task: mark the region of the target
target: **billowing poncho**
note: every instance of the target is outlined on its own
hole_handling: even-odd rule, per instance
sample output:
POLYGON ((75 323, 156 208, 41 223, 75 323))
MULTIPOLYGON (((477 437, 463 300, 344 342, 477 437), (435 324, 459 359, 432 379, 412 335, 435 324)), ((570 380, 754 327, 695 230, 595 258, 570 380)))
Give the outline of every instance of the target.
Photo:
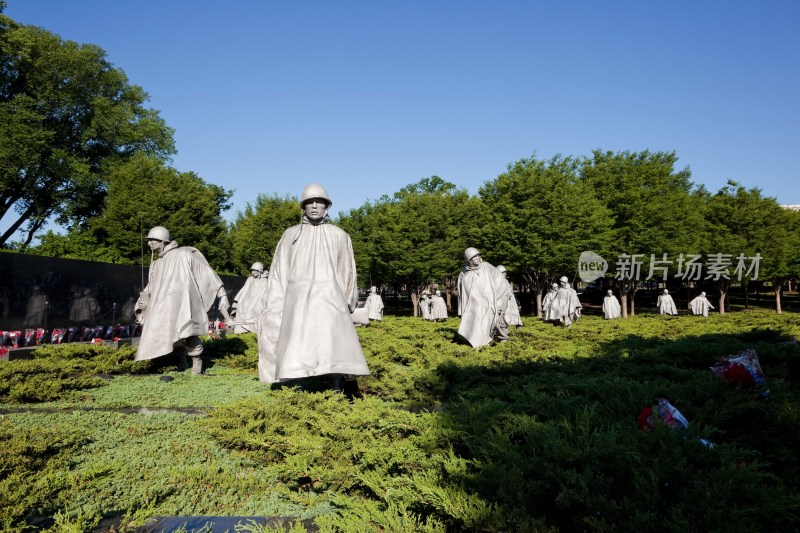
POLYGON ((542 301, 542 315, 545 320, 549 320, 548 317, 553 300, 556 296, 557 290, 550 289, 544 297, 542 301))
POLYGON ((566 325, 570 325, 574 319, 580 316, 580 310, 582 307, 575 290, 569 287, 560 287, 556 293, 548 309, 545 319, 549 321, 563 321, 566 325))
POLYGON ((669 294, 660 294, 657 300, 657 305, 660 314, 674 315, 678 315, 677 308, 671 295, 669 294))
POLYGON ((192 247, 178 247, 177 241, 171 241, 162 252, 159 258, 151 264, 149 272, 149 282, 137 304, 137 309, 149 293, 149 301, 144 312, 144 324, 135 359, 140 360, 151 359, 171 353, 175 342, 193 336, 200 336, 208 333, 208 311, 214 303, 219 289, 223 287, 223 283, 200 252, 192 247))
POLYGON ((431 302, 427 295, 422 295, 419 301, 419 306, 421 315, 423 319, 427 320, 431 320, 431 302))
POLYGON ((611 295, 606 295, 604 299, 602 306, 603 317, 606 319, 613 319, 621 317, 621 307, 619 302, 615 296, 611 295))
POLYGON ((709 301, 706 297, 702 295, 698 295, 689 303, 689 307, 694 315, 698 315, 707 316, 710 309, 714 309, 713 305, 709 301))
POLYGON ((510 291, 508 283, 501 273, 491 264, 483 262, 476 268, 466 266, 459 275, 458 283, 459 305, 458 313, 462 317, 458 332, 474 347, 491 344, 493 332, 498 322, 500 313, 505 313, 510 291))
POLYGON ((365 306, 368 311, 368 318, 371 320, 376 320, 380 321, 382 320, 384 305, 382 299, 380 295, 376 293, 372 293, 366 298, 365 306))
POLYGON ((285 230, 278 244, 271 264, 267 292, 267 306, 258 321, 259 365, 259 380, 270 383, 290 379, 328 374, 369 375, 369 370, 350 315, 357 302, 356 269, 350 237, 341 229, 325 222, 315 225, 310 223, 304 218, 304 223, 285 230))
POLYGON ((266 307, 266 294, 268 279, 267 277, 260 277, 256 278, 249 276, 244 285, 234 298, 236 309, 236 316, 235 321, 243 324, 238 324, 234 326, 234 333, 243 333, 257 330, 255 322, 266 307))
POLYGON ((513 292, 510 282, 507 282, 509 286, 509 300, 507 308, 505 317, 507 322, 509 326, 522 326, 522 324, 519 307, 513 292))
POLYGON ((447 319, 448 317, 447 305, 444 299, 441 295, 436 294, 431 296, 431 305, 430 316, 431 320, 440 320, 447 319))

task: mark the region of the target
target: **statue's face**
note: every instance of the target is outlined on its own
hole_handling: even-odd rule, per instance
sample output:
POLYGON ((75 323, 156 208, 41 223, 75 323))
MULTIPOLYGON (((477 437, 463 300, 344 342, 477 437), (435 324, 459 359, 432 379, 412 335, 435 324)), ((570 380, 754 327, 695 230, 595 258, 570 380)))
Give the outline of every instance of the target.
POLYGON ((151 250, 151 251, 159 253, 164 250, 165 244, 163 241, 155 239, 147 239, 147 243, 151 250))
POLYGON ((469 260, 469 264, 474 267, 475 267, 479 266, 482 262, 480 255, 476 255, 469 260))
POLYGON ((254 270, 256 269, 250 271, 253 278, 259 278, 261 274, 262 273, 258 270, 254 270))
POLYGON ((322 220, 327 211, 327 203, 325 200, 318 198, 314 198, 307 201, 303 206, 304 212, 308 219, 315 223, 322 220))
POLYGON ((612 291, 610 290, 608 290, 607 293, 608 296, 612 296, 612 291))

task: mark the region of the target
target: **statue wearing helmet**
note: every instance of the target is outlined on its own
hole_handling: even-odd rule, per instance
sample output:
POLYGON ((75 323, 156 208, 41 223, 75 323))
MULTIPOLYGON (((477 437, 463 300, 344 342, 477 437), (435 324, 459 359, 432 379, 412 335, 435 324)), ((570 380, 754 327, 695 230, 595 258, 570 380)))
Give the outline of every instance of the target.
POLYGON ((458 278, 459 312, 461 319, 459 334, 475 348, 492 343, 495 333, 501 343, 508 339, 508 326, 505 316, 509 300, 510 288, 502 274, 495 266, 483 261, 478 250, 471 247, 465 250, 464 256, 467 262, 458 278))
POLYGON ((657 301, 657 305, 660 314, 665 315, 678 315, 678 311, 673 298, 669 293, 668 289, 664 289, 663 294, 659 295, 657 301))
POLYGON ((347 233, 328 222, 327 210, 333 204, 325 188, 318 184, 310 184, 303 189, 300 201, 303 212, 301 224, 288 228, 283 234, 276 248, 270 269, 265 308, 258 321, 259 377, 262 382, 273 383, 324 375, 331 376, 334 388, 338 388, 342 376, 370 375, 351 315, 357 304, 356 270, 351 240, 347 233))
POLYGON ((707 317, 709 310, 713 310, 714 307, 707 298, 705 292, 701 292, 699 295, 689 302, 689 308, 693 315, 702 316, 707 317))
POLYGON ((332 201, 331 201, 327 191, 324 187, 315 183, 313 183, 306 186, 303 190, 301 195, 300 204, 301 208, 304 208, 307 202, 316 199, 322 199, 329 209, 332 205, 332 201))
POLYGON ((365 305, 368 311, 368 317, 370 321, 382 321, 384 306, 382 299, 375 286, 370 287, 370 293, 366 300, 365 305))
POLYGON ((559 280, 559 286, 548 308, 547 314, 545 316, 546 321, 562 324, 568 328, 579 319, 582 307, 576 291, 571 287, 568 277, 562 276, 559 280))
POLYGON ((607 290, 607 294, 604 298, 602 308, 603 318, 609 320, 619 318, 621 317, 621 307, 619 302, 614 295, 612 290, 607 290))
POLYGON ((549 290, 542 300, 542 316, 546 321, 553 300, 555 297, 559 288, 559 284, 553 282, 549 290))
POLYGON ((513 288, 507 277, 507 271, 506 267, 502 265, 498 265, 497 268, 501 273, 509 286, 509 300, 505 315, 506 321, 509 326, 514 326, 519 329, 522 325, 521 317, 518 304, 513 292, 513 288))
POLYGON ((445 321, 448 317, 447 305, 441 294, 440 290, 436 290, 431 294, 430 303, 430 321, 445 321))
POLYGON ((192 373, 202 374, 202 358, 203 347, 200 336, 208 333, 208 313, 218 298, 220 312, 228 320, 228 300, 222 281, 199 251, 192 247, 179 247, 178 242, 170 239, 169 231, 161 226, 156 226, 147 233, 147 243, 153 253, 159 255, 150 266, 148 284, 141 293, 135 307, 136 320, 143 325, 140 342, 137 347, 136 360, 147 360, 177 352, 184 362, 187 355, 192 358, 192 373))
POLYGON ((246 280, 244 285, 234 298, 231 312, 236 319, 232 324, 236 334, 251 332, 255 332, 257 319, 266 306, 267 275, 264 271, 264 265, 260 262, 254 262, 250 268, 251 274, 246 280))

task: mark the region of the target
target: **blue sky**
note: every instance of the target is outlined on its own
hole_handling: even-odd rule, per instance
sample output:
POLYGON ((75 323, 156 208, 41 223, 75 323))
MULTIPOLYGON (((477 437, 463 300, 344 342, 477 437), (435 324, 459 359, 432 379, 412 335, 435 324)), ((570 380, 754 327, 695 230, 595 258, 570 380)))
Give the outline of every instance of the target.
POLYGON ((69 40, 96 44, 107 51, 110 61, 150 94, 150 103, 174 129, 178 152, 172 164, 181 171, 194 171, 205 180, 235 190, 229 220, 259 193, 298 194, 306 183, 317 181, 329 188, 335 211, 353 208, 434 174, 474 192, 513 162, 527 156, 589 155, 593 149, 676 151, 680 167, 690 167, 694 182, 716 192, 730 178, 777 198, 782 204, 800 204, 797 153, 800 148, 800 31, 800 2, 581 1, 423 2, 125 0, 8 0, 7 15, 19 22, 41 26, 69 40))

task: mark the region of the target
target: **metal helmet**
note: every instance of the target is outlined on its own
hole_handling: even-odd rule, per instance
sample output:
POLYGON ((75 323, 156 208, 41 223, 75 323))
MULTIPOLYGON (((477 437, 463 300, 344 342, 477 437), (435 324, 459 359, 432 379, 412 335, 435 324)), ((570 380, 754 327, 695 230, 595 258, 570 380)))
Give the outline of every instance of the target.
POLYGON ((561 276, 563 277, 559 278, 559 282, 563 282, 567 283, 569 282, 569 278, 566 276, 561 276))
POLYGON ((474 257, 480 254, 480 253, 476 248, 472 247, 467 247, 464 253, 464 254, 466 261, 470 260, 474 257))
POLYGON ((303 207, 306 202, 315 198, 319 198, 325 200, 328 208, 333 204, 325 188, 321 184, 312 183, 305 187, 302 192, 300 202, 300 206, 303 207))
POLYGON ((146 240, 152 240, 150 239, 159 240, 165 242, 171 242, 169 231, 165 228, 161 226, 156 226, 149 230, 147 235, 146 240))
POLYGON ((663 292, 664 294, 668 294, 670 292, 665 288, 663 292))
POLYGON ((376 286, 371 286, 370 289, 370 293, 377 293, 377 289, 376 286))
POLYGON ((259 262, 254 262, 250 269, 251 271, 256 270, 262 273, 264 272, 264 267, 263 263, 259 262))
POLYGON ((503 265, 498 265, 496 269, 502 273, 508 272, 505 266, 503 265))

